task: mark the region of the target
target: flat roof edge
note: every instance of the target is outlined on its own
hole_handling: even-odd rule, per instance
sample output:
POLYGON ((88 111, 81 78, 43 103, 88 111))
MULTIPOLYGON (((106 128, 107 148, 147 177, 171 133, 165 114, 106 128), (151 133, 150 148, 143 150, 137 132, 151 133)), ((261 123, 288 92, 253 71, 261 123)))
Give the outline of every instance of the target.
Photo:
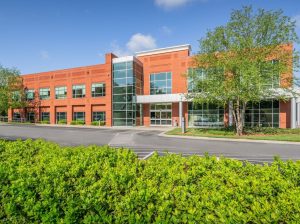
POLYGON ((189 44, 185 44, 181 45, 178 45, 164 48, 160 48, 151 50, 136 52, 135 55, 136 57, 150 55, 166 53, 171 52, 183 50, 187 50, 191 51, 191 45, 189 44))

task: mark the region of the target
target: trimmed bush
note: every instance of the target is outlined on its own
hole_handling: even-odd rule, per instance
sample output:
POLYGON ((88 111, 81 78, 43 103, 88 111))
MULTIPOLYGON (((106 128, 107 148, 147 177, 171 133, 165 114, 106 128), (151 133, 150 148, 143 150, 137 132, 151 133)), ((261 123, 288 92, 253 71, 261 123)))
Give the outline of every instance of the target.
POLYGON ((100 125, 99 125, 99 121, 94 121, 90 124, 94 126, 105 126, 105 121, 100 121, 100 125))
POLYGON ((58 124, 67 124, 67 120, 63 119, 61 120, 60 121, 59 119, 58 124))
POLYGON ((45 121, 40 121, 40 124, 50 124, 50 121, 44 120, 45 121))
POLYGON ((83 125, 86 123, 84 121, 80 120, 73 120, 72 122, 71 120, 71 125, 83 125))
POLYGON ((0 141, 0 223, 7 223, 299 223, 300 217, 300 162, 284 162, 277 160, 269 165, 257 165, 224 158, 218 160, 214 157, 207 156, 203 157, 195 156, 187 157, 171 154, 161 157, 157 153, 148 160, 139 160, 134 152, 126 149, 114 149, 107 146, 71 147, 61 147, 56 144, 38 140, 34 141, 30 140, 20 141, 12 142, 0 141))

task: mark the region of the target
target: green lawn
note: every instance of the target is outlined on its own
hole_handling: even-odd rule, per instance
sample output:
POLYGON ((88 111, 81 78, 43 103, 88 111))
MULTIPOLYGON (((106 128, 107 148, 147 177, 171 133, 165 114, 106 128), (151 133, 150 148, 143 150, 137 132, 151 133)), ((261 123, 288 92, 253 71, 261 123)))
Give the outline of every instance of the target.
POLYGON ((229 129, 212 129, 192 128, 188 128, 185 134, 181 133, 181 128, 176 128, 166 133, 168 135, 173 135, 192 136, 222 138, 244 139, 263 140, 272 140, 283 141, 300 142, 300 129, 289 129, 269 128, 246 129, 244 135, 239 137, 235 135, 234 131, 229 129))

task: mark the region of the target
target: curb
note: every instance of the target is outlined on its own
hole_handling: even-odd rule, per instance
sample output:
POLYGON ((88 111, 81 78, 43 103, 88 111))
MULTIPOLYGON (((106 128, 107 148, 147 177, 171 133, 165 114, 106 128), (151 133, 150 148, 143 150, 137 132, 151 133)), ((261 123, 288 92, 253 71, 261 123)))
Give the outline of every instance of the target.
POLYGON ((165 134, 167 131, 160 133, 158 136, 170 138, 178 138, 189 139, 200 140, 217 141, 232 142, 251 143, 255 143, 274 144, 278 144, 287 145, 285 144, 292 145, 299 145, 300 147, 300 142, 279 141, 267 140, 259 140, 241 139, 222 138, 207 137, 189 136, 173 135, 169 135, 165 134))

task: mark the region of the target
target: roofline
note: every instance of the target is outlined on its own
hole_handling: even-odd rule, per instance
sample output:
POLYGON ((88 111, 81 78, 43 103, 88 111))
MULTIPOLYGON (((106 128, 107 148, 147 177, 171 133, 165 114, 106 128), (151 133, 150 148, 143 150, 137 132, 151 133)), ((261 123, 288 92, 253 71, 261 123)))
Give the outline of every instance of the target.
POLYGON ((159 54, 171 52, 183 50, 187 50, 191 51, 191 45, 189 44, 185 44, 181 45, 178 45, 164 48, 160 48, 151 50, 136 52, 135 55, 137 57, 149 55, 159 54))

